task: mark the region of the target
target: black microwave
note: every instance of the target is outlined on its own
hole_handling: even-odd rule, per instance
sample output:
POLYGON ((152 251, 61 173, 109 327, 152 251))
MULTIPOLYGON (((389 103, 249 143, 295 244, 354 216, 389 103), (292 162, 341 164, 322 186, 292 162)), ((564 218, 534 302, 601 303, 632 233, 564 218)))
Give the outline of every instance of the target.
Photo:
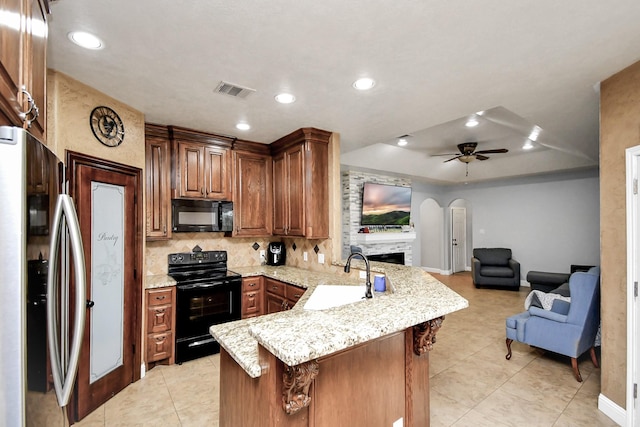
POLYGON ((174 232, 206 232, 229 231, 233 231, 233 203, 229 201, 214 201, 198 200, 172 199, 172 223, 174 232))

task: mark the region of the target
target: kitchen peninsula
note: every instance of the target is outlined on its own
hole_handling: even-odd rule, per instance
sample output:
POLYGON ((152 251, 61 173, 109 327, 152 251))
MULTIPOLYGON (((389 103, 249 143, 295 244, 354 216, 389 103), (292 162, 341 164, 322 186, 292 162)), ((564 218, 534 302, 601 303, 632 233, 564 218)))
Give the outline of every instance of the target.
POLYGON ((291 310, 213 326, 209 330, 221 345, 220 368, 220 426, 271 426, 391 426, 400 419, 405 427, 429 425, 429 353, 445 315, 468 306, 468 302, 420 268, 373 262, 372 271, 386 274, 388 291, 371 299, 322 310, 306 310, 304 306, 318 285, 362 284, 363 281, 343 273, 321 273, 289 267, 248 267, 234 270, 245 276, 262 275, 308 289, 291 310))

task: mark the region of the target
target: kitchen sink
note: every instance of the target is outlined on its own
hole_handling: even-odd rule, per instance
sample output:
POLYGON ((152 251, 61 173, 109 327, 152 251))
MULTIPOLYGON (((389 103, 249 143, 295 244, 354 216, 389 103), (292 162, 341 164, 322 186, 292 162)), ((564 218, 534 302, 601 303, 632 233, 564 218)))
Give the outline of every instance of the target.
POLYGON ((322 310, 340 306, 365 300, 365 287, 356 285, 318 285, 304 306, 304 309, 309 310, 322 310))

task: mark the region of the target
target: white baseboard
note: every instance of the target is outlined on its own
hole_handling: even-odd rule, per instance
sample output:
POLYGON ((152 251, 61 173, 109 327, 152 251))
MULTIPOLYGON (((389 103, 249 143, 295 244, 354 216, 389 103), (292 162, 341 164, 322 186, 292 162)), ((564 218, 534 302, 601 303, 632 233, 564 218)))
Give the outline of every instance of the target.
POLYGON ((435 268, 427 267, 420 267, 425 271, 431 273, 433 273, 443 275, 450 275, 452 274, 451 270, 443 270, 435 268))
POLYGON ((140 377, 141 379, 145 377, 146 373, 146 367, 145 363, 142 363, 140 369, 140 377))
POLYGON ((520 282, 520 286, 523 287, 530 287, 530 283, 525 280, 521 280, 520 282))
POLYGON ((626 411, 601 393, 600 392, 598 399, 598 409, 607 416, 620 426, 624 426, 626 422, 626 411))

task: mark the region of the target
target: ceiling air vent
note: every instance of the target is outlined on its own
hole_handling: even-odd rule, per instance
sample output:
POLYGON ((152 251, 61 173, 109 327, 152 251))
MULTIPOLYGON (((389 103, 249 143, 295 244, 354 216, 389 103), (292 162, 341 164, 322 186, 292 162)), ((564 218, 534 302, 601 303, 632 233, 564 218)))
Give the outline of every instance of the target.
POLYGON ((234 84, 222 81, 221 81, 215 89, 214 92, 231 96, 239 98, 246 98, 250 94, 257 91, 254 89, 244 87, 234 84))

